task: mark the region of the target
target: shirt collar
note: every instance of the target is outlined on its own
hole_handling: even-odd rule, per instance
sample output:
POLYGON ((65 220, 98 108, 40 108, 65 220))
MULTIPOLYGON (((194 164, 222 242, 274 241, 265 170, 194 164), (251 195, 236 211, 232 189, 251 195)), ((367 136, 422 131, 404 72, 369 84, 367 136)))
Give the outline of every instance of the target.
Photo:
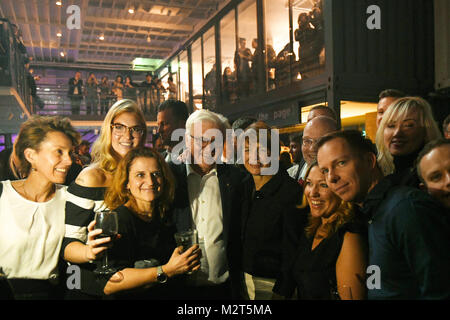
MULTIPOLYGON (((189 176, 192 174, 194 174, 200 176, 193 168, 191 164, 186 164, 186 175, 189 176)), ((211 175, 217 175, 217 165, 213 165, 215 166, 204 176, 211 175)))
POLYGON ((361 211, 365 214, 370 218, 372 218, 373 211, 374 211, 382 200, 385 199, 387 194, 392 187, 392 182, 390 179, 384 178, 369 192, 365 198, 362 206, 361 211))

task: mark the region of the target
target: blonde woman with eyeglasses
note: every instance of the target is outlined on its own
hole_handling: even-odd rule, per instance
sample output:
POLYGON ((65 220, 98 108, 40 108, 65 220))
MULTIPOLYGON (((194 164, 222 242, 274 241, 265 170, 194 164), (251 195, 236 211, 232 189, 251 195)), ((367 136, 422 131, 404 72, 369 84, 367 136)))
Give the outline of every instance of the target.
POLYGON ((69 197, 66 206, 66 230, 62 248, 64 259, 73 264, 78 264, 81 268, 81 290, 69 290, 69 298, 83 298, 99 296, 103 294, 100 286, 96 286, 97 281, 92 271, 95 267, 95 263, 88 263, 97 259, 106 247, 98 245, 108 242, 107 238, 95 240, 95 237, 99 235, 98 231, 87 233, 94 230, 94 221, 95 212, 106 209, 104 202, 105 189, 111 185, 114 172, 120 161, 130 150, 144 145, 147 133, 144 115, 135 102, 131 100, 125 99, 117 102, 110 108, 103 122, 99 136, 93 145, 92 152, 93 162, 81 172, 77 178, 68 188, 69 197))

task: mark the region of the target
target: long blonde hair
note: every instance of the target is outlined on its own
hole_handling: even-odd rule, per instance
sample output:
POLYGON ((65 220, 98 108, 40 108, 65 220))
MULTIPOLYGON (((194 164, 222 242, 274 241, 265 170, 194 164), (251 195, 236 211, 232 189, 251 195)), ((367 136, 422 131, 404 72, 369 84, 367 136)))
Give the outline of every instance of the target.
POLYGON ((425 130, 424 145, 430 141, 440 138, 442 136, 436 123, 433 116, 431 107, 427 101, 419 97, 405 97, 397 100, 392 104, 384 114, 381 122, 376 134, 376 144, 378 151, 378 156, 377 161, 382 170, 384 175, 388 175, 394 172, 395 169, 393 157, 384 143, 384 131, 388 124, 394 121, 397 121, 406 117, 407 113, 411 110, 417 110, 419 117, 419 123, 425 130))
MULTIPOLYGON (((112 131, 111 126, 115 118, 121 114, 126 112, 133 113, 137 116, 139 123, 142 127, 146 128, 146 123, 144 115, 139 107, 134 101, 127 99, 123 99, 113 104, 106 115, 102 125, 99 137, 97 138, 92 147, 92 154, 93 164, 97 164, 102 169, 108 172, 113 172, 117 167, 120 158, 112 147, 112 131)), ((140 146, 143 146, 145 142, 147 133, 147 129, 145 129, 140 141, 140 146)))
MULTIPOLYGON (((350 221, 355 217, 354 208, 352 204, 343 200, 342 199, 338 207, 328 220, 328 222, 321 231, 321 236, 324 238, 328 238, 338 231, 341 226, 350 221)), ((321 225, 322 221, 320 217, 315 217, 309 214, 308 219, 308 223, 305 228, 305 232, 306 236, 310 238, 315 236, 318 229, 321 225)), ((305 182, 313 167, 319 166, 317 165, 319 164, 315 161, 308 167, 305 176, 305 182)), ((302 203, 298 208, 304 208, 309 206, 305 193, 303 193, 302 203)))

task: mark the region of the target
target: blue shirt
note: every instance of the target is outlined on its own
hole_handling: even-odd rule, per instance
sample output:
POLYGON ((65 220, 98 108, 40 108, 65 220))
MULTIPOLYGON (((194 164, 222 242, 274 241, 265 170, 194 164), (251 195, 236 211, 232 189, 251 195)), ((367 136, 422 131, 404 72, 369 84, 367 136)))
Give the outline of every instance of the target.
POLYGON ((364 202, 362 210, 369 219, 368 235, 369 241, 369 265, 375 265, 379 267, 381 272, 381 289, 368 289, 368 299, 450 299, 450 230, 448 212, 436 202, 427 194, 417 189, 401 186, 394 187, 389 179, 384 179, 369 193, 364 202))

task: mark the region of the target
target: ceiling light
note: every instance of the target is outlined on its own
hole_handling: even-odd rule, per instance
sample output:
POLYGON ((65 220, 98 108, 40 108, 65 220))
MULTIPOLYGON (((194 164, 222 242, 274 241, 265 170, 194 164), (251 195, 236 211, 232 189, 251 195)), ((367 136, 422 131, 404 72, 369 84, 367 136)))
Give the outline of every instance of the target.
POLYGON ((103 41, 105 38, 104 39, 104 34, 102 34, 99 36, 99 40, 103 41))
POLYGON ((130 7, 128 10, 129 13, 132 14, 135 12, 134 7, 130 7))
POLYGON ((62 34, 59 30, 56 35, 58 37, 62 37, 62 34))
POLYGON ((62 1, 56 1, 56 5, 61 6, 62 6, 62 1))
POLYGON ((62 50, 60 53, 61 58, 62 57, 66 56, 65 55, 65 54, 62 50))
POLYGON ((150 34, 149 33, 146 40, 149 44, 151 41, 150 34))

